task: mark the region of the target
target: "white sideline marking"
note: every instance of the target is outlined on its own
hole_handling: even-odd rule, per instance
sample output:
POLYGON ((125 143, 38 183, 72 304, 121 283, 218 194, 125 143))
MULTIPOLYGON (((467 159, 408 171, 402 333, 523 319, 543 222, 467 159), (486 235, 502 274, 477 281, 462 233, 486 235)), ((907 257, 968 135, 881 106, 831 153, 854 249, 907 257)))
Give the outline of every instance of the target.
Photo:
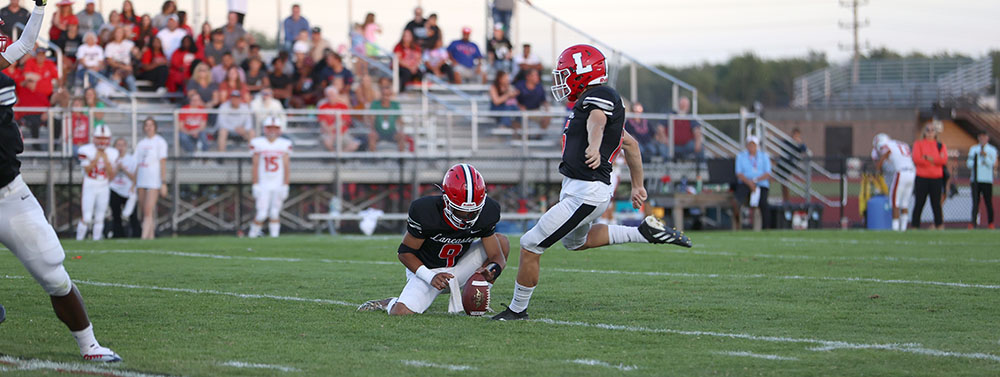
POLYGON ((478 368, 472 366, 460 365, 438 364, 424 361, 414 360, 401 360, 402 363, 406 365, 420 367, 428 367, 445 369, 451 371, 456 371, 477 370, 478 368))
POLYGON ((932 262, 936 263, 945 262, 962 262, 985 263, 1000 263, 1000 260, 982 260, 978 259, 958 260, 950 260, 946 258, 932 258, 897 256, 835 256, 813 255, 791 255, 769 254, 744 254, 732 252, 720 251, 710 251, 683 249, 672 249, 664 249, 661 251, 679 254, 687 254, 713 256, 723 256, 745 258, 765 258, 782 259, 805 260, 847 260, 870 261, 889 261, 894 262, 901 261, 924 262, 932 262))
MULTIPOLYGON (((1000 289, 1000 285, 929 281, 898 279, 886 279, 855 277, 817 277, 793 275, 789 276, 777 276, 758 274, 743 275, 739 274, 713 274, 669 272, 646 272, 607 270, 577 269, 555 268, 542 268, 543 271, 552 271, 574 273, 589 273, 623 275, 658 276, 701 278, 725 278, 748 279, 768 278, 786 280, 809 280, 832 281, 861 282, 888 284, 901 284, 942 286, 960 288, 1000 289)), ((75 251, 79 252, 88 252, 100 254, 107 253, 136 253, 232 260, 250 260, 270 262, 313 262, 351 264, 399 265, 398 262, 319 259, 235 256, 158 250, 101 250, 99 251, 75 251)))
POLYGON ((730 351, 726 352, 713 352, 716 354, 724 355, 757 358, 770 360, 793 361, 797 361, 800 359, 793 357, 788 357, 776 355, 762 354, 758 354, 750 352, 744 351, 730 351))
POLYGON ((597 360, 587 359, 576 359, 574 360, 569 360, 568 362, 577 364, 593 366, 600 366, 610 368, 617 369, 621 371, 630 371, 640 369, 639 367, 632 365, 627 365, 621 364, 615 365, 601 361, 597 360))
POLYGON ((0 356, 0 365, 5 365, 4 367, 0 367, 0 371, 22 371, 45 370, 63 373, 82 374, 91 374, 112 377, 158 377, 163 375, 158 375, 100 367, 99 364, 83 364, 30 359, 24 360, 14 357, 13 356, 0 356))
MULTIPOLYGON (((943 357, 953 357, 988 360, 1000 362, 1000 356, 986 353, 963 353, 922 348, 919 343, 863 344, 815 339, 762 336, 747 334, 650 328, 644 327, 554 320, 550 319, 535 319, 530 321, 557 325, 583 327, 622 331, 650 333, 661 333, 694 336, 707 336, 771 342, 790 343, 808 343, 821 345, 809 349, 815 351, 827 351, 841 349, 871 349, 888 350, 943 357)), ((141 289, 200 294, 209 294, 258 299, 264 298, 287 301, 310 302, 355 307, 359 305, 342 301, 323 299, 313 299, 262 294, 246 294, 208 290, 147 286, 78 280, 77 283, 89 285, 133 289, 141 289)), ((6 279, 22 279, 25 277, 5 275, 6 279)))
POLYGON ((218 365, 240 368, 266 369, 270 369, 285 372, 298 372, 302 370, 292 367, 278 365, 274 365, 253 363, 249 363, 237 361, 227 361, 218 365))
POLYGON ((769 238, 734 237, 735 240, 750 241, 757 241, 766 240, 770 242, 778 241, 784 243, 794 243, 798 242, 805 243, 817 243, 826 244, 835 243, 856 245, 861 244, 888 245, 892 244, 897 245, 919 245, 923 246, 927 245, 948 246, 995 246, 995 244, 972 243, 941 241, 934 241, 930 240, 926 241, 886 240, 862 240, 846 238, 793 238, 789 237, 769 238))

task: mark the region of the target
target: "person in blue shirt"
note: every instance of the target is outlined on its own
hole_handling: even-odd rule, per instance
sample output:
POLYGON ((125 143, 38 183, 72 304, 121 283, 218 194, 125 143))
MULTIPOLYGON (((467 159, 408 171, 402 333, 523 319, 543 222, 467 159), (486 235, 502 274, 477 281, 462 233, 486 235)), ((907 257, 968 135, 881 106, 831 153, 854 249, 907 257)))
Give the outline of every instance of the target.
POLYGON ((299 4, 294 4, 292 7, 292 15, 285 19, 283 23, 284 35, 284 50, 290 51, 295 40, 301 31, 310 31, 310 25, 308 20, 301 16, 301 10, 299 4))
POLYGON ((480 83, 485 82, 486 79, 484 71, 480 68, 480 61, 483 57, 478 47, 475 43, 470 41, 471 29, 465 26, 462 30, 462 39, 454 41, 449 45, 447 49, 450 59, 455 63, 451 65, 453 72, 453 83, 460 84, 465 80, 473 80, 478 78, 480 83))
POLYGON ((769 179, 771 175, 771 164, 769 156, 759 146, 760 140, 755 136, 748 136, 746 142, 746 149, 736 156, 735 169, 738 181, 735 190, 735 200, 733 222, 734 229, 739 229, 740 223, 740 206, 745 205, 751 207, 753 212, 751 217, 754 221, 754 229, 758 230, 763 227, 760 220, 767 211, 767 200, 769 189, 769 179))
POLYGON ((997 148, 989 144, 989 136, 984 132, 978 135, 978 144, 971 147, 968 153, 967 166, 971 171, 971 184, 973 204, 972 209, 972 219, 968 229, 974 229, 977 223, 979 206, 978 202, 981 195, 985 202, 989 229, 995 229, 994 218, 994 212, 992 204, 992 185, 994 177, 997 173, 998 161, 998 153, 997 148))

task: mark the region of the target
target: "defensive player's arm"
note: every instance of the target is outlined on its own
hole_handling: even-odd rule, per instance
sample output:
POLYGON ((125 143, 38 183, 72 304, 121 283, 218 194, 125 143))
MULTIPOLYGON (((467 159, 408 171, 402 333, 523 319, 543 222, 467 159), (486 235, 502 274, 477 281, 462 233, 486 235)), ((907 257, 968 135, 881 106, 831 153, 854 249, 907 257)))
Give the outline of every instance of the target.
POLYGON ((435 273, 426 267, 414 253, 422 246, 424 239, 418 238, 407 232, 405 235, 398 252, 398 258, 402 264, 419 278, 439 290, 446 288, 450 279, 454 278, 454 275, 446 272, 435 273))
POLYGON ((40 31, 45 12, 45 0, 36 0, 36 6, 32 12, 19 39, 13 43, 4 51, 0 53, 0 70, 5 69, 17 61, 33 49, 40 31))
POLYGON ((601 161, 600 147, 603 141, 604 131, 607 121, 607 117, 601 108, 596 108, 590 111, 587 121, 588 145, 585 151, 586 164, 592 169, 596 169, 600 167, 601 161))
POLYGON ((625 159, 630 173, 632 190, 631 191, 631 198, 634 209, 639 209, 647 198, 647 194, 644 185, 644 175, 640 149, 637 140, 625 131, 623 131, 623 149, 625 153, 625 159))

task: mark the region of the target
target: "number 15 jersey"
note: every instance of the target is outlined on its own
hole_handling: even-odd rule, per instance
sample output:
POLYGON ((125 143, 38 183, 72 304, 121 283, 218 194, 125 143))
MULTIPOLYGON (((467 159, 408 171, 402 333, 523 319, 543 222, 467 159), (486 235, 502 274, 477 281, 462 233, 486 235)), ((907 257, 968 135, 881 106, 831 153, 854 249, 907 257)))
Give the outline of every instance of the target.
POLYGON ((415 254, 427 268, 432 269, 444 267, 453 267, 469 248, 472 242, 494 234, 496 226, 500 219, 500 205, 494 200, 488 197, 476 223, 468 229, 457 229, 450 224, 444 215, 444 202, 441 195, 423 197, 412 202, 410 206, 407 222, 407 232, 416 238, 425 239, 422 245, 415 254))
POLYGON ((284 185, 284 181, 285 171, 288 167, 284 163, 284 157, 291 154, 292 148, 292 144, 290 140, 279 137, 272 142, 265 137, 260 136, 253 139, 250 143, 250 149, 254 155, 259 156, 258 167, 258 184, 264 187, 276 187, 284 185))

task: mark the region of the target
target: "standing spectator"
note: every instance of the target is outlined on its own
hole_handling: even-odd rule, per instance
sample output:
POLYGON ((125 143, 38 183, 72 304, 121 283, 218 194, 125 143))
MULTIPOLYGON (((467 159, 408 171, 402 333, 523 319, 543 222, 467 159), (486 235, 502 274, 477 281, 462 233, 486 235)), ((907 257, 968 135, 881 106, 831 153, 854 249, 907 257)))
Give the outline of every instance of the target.
POLYGON ((113 39, 105 45, 104 53, 106 58, 106 63, 110 71, 120 70, 126 73, 125 79, 127 88, 131 91, 136 91, 136 87, 135 78, 132 71, 131 51, 135 47, 133 42, 125 38, 125 28, 119 27, 113 31, 113 39))
POLYGON ((56 63, 46 57, 47 48, 39 47, 35 49, 35 56, 31 59, 25 60, 22 74, 26 77, 29 75, 36 75, 37 84, 36 91, 41 95, 47 98, 53 94, 54 88, 54 84, 58 82, 58 71, 56 63))
MULTIPOLYGON (((22 81, 15 88, 18 100, 17 105, 20 107, 45 108, 50 107, 49 96, 39 92, 39 87, 40 77, 36 74, 25 74, 22 81)), ((31 111, 18 111, 16 115, 18 119, 23 125, 29 129, 31 137, 37 139, 39 136, 39 131, 41 126, 46 123, 48 114, 43 112, 31 111)), ((56 122, 57 126, 55 130, 50 130, 56 138, 59 138, 61 126, 56 122)), ((41 146, 35 144, 35 150, 41 150, 41 146)))
MULTIPOLYGON (((489 89, 490 103, 490 111, 515 111, 519 110, 516 99, 519 94, 518 90, 511 86, 509 73, 500 70, 496 75, 492 84, 489 89)), ((520 121, 514 121, 512 116, 508 115, 498 116, 498 123, 504 127, 509 127, 513 126, 515 129, 520 128, 520 121)))
MULTIPOLYGON (((640 153, 643 161, 648 161, 653 157, 665 157, 669 155, 669 151, 666 145, 661 143, 656 139, 659 126, 648 121, 648 119, 640 118, 629 118, 624 126, 626 131, 635 138, 640 148, 640 153)), ((632 113, 638 115, 644 113, 644 108, 641 103, 635 102, 632 106, 632 113)))
POLYGON ((423 50, 434 49, 438 42, 442 41, 441 31, 437 24, 438 14, 431 14, 426 20, 424 28, 426 31, 426 36, 418 40, 423 50))
POLYGON ((92 73, 104 71, 105 63, 104 49, 98 43, 97 35, 93 32, 88 32, 84 37, 85 44, 78 49, 77 56, 79 64, 76 75, 76 85, 84 85, 84 75, 89 75, 90 85, 96 85, 97 81, 97 77, 92 73))
POLYGON ((237 23, 241 26, 244 24, 244 20, 248 10, 248 0, 228 0, 228 8, 230 13, 236 15, 237 19, 237 23))
POLYGON ((223 27, 224 41, 224 45, 227 50, 230 50, 235 47, 236 43, 239 39, 244 38, 247 34, 239 20, 239 15, 231 11, 228 16, 228 23, 223 27))
POLYGON ((159 30, 152 25, 152 20, 148 14, 142 16, 139 23, 133 27, 133 34, 135 39, 136 45, 141 47, 149 46, 156 37, 159 30))
POLYGON ((182 107, 178 119, 181 126, 178 135, 178 140, 182 149, 188 153, 192 153, 197 150, 203 151, 207 151, 210 143, 207 136, 208 114, 199 94, 194 90, 190 90, 187 94, 188 104, 182 107))
POLYGON ((425 29, 427 20, 423 16, 423 12, 422 8, 418 6, 419 7, 414 8, 414 18, 407 23, 404 28, 404 31, 409 30, 418 41, 422 41, 428 36, 426 27, 425 29))
POLYGON ((522 47, 522 54, 514 56, 512 62, 514 71, 512 73, 516 79, 521 79, 522 73, 520 72, 534 69, 535 70, 542 71, 542 66, 540 58, 532 52, 531 44, 525 43, 522 47))
POLYGON ((162 49, 162 42, 157 38, 153 38, 151 43, 143 48, 137 78, 150 81, 153 87, 160 91, 166 91, 165 87, 169 74, 168 61, 162 49))
MULTIPOLYGON (((525 79, 514 84, 514 86, 518 93, 517 98, 518 108, 523 111, 536 111, 541 110, 548 111, 548 104, 546 98, 546 91, 541 84, 540 73, 536 70, 531 70, 525 75, 525 79)), ((539 126, 545 131, 550 123, 551 118, 547 116, 538 118, 539 126)))
MULTIPOLYGON (((407 136, 402 130, 401 117, 397 114, 378 114, 369 120, 370 128, 368 138, 368 146, 370 151, 375 152, 378 141, 390 141, 396 143, 399 152, 406 150, 407 145, 407 136)), ((393 97, 394 93, 391 85, 380 85, 381 99, 371 103, 370 110, 385 110, 400 111, 400 104, 393 97)))
MULTIPOLYGON (((351 116, 342 112, 339 116, 335 114, 321 114, 317 116, 321 127, 321 136, 324 147, 329 151, 337 151, 337 144, 340 143, 340 150, 344 152, 353 152, 357 150, 361 147, 361 143, 356 140, 348 134, 351 123, 351 116)), ((324 92, 325 96, 324 100, 319 103, 318 109, 322 111, 349 110, 348 102, 348 98, 341 93, 344 83, 342 79, 336 78, 331 86, 325 88, 324 92)))
POLYGON ((450 44, 447 50, 450 58, 453 63, 451 65, 453 73, 453 82, 460 84, 465 80, 479 79, 479 82, 485 82, 485 75, 480 66, 480 61, 483 57, 477 45, 469 40, 472 30, 468 27, 463 27, 462 32, 462 39, 454 41, 450 44))
POLYGON ((141 231, 138 218, 138 213, 134 210, 137 197, 135 189, 137 162, 134 155, 129 153, 129 142, 123 138, 117 138, 114 143, 114 147, 119 153, 119 158, 116 169, 116 174, 110 184, 110 196, 109 203, 112 218, 110 230, 114 238, 138 237, 141 231), (128 228, 123 227, 122 216, 128 217, 128 228))
POLYGON ((268 73, 265 68, 262 61, 259 59, 256 58, 249 60, 249 68, 246 73, 246 84, 251 95, 257 95, 261 90, 270 88, 270 84, 268 76, 268 73))
POLYGON ((58 40, 60 35, 67 30, 69 24, 74 24, 79 25, 79 21, 72 11, 73 0, 63 0, 57 3, 58 9, 52 19, 49 34, 49 39, 53 41, 58 40))
POLYGON ((427 72, 445 80, 452 80, 452 73, 451 68, 448 64, 449 57, 447 49, 443 47, 443 43, 441 39, 437 39, 433 48, 424 52, 424 61, 427 72))
POLYGON ((269 117, 275 117, 284 123, 287 121, 283 104, 273 97, 273 91, 269 88, 265 88, 258 93, 250 104, 250 108, 254 113, 257 125, 262 126, 265 118, 269 117))
POLYGON ((249 103, 251 99, 249 89, 245 81, 240 75, 240 68, 232 65, 226 72, 225 78, 219 85, 220 98, 224 101, 228 100, 227 96, 238 92, 241 98, 241 103, 249 103))
POLYGON ((738 180, 737 185, 734 191, 736 203, 733 212, 733 224, 734 230, 739 229, 741 222, 739 218, 741 211, 740 206, 745 205, 751 207, 754 230, 760 230, 763 226, 762 222, 768 210, 769 179, 771 175, 771 164, 769 156, 759 146, 759 139, 752 135, 747 137, 746 149, 737 156, 735 164, 735 170, 738 180))
POLYGON ((55 40, 55 44, 62 50, 64 58, 67 58, 69 64, 66 64, 66 69, 72 68, 77 60, 77 52, 79 47, 83 45, 83 38, 79 31, 79 25, 71 24, 68 27, 66 32, 60 35, 59 39, 55 40))
POLYGON ((293 87, 295 83, 295 79, 291 76, 284 72, 284 68, 287 63, 287 58, 277 57, 272 62, 272 70, 268 77, 275 99, 283 102, 287 104, 292 95, 293 87))
POLYGON ((162 5, 161 9, 161 13, 156 15, 152 20, 153 27, 161 30, 167 27, 168 20, 172 17, 176 16, 177 10, 176 3, 172 0, 166 0, 162 5))
POLYGON ((913 229, 919 229, 924 205, 929 195, 934 219, 933 229, 943 229, 942 206, 941 208, 943 168, 947 165, 947 148, 936 140, 937 131, 933 123, 928 123, 923 130, 923 139, 914 142, 912 157, 917 170, 914 186, 915 205, 912 214, 912 225, 913 229))
POLYGON ((180 46, 174 53, 170 60, 170 69, 168 79, 167 87, 170 92, 182 91, 184 83, 190 78, 191 68, 196 62, 202 61, 203 57, 198 50, 193 38, 189 34, 182 39, 180 46))
MULTIPOLYGON (((700 125, 696 121, 688 119, 678 119, 674 121, 674 137, 673 141, 674 149, 674 157, 684 159, 693 159, 699 162, 704 161, 703 137, 700 125)), ((678 102, 678 106, 676 114, 682 116, 687 116, 690 108, 690 100, 686 97, 681 97, 678 102)), ((663 132, 670 132, 666 128, 663 132)))
POLYGON ((159 30, 156 37, 160 40, 163 48, 164 54, 169 61, 173 54, 180 46, 182 40, 189 34, 184 30, 179 28, 179 21, 177 15, 173 15, 167 18, 167 28, 159 30))
POLYGON ((504 34, 504 32, 500 25, 495 25, 492 38, 487 43, 487 60, 491 68, 495 71, 504 71, 510 73, 512 69, 512 46, 509 40, 504 34))
POLYGON ((421 80, 422 74, 420 67, 422 54, 420 47, 413 38, 413 34, 408 30, 404 30, 401 40, 394 48, 394 53, 399 62, 399 92, 405 91, 406 85, 411 82, 421 80))
POLYGON ((975 229, 979 216, 979 199, 981 195, 985 203, 989 229, 995 229, 994 212, 992 201, 993 180, 998 168, 998 149, 989 144, 989 135, 982 131, 978 136, 978 144, 971 147, 968 153, 967 166, 971 171, 971 178, 970 182, 973 202, 972 209, 972 219, 968 229, 975 229))
POLYGON ((311 37, 311 43, 310 57, 315 61, 319 61, 323 58, 324 54, 327 50, 332 50, 332 45, 328 40, 324 39, 321 33, 322 32, 321 28, 317 26, 312 28, 311 37))
POLYGON ((157 123, 150 117, 144 121, 143 130, 145 137, 137 144, 135 153, 137 162, 136 183, 139 204, 142 209, 142 239, 154 239, 156 230, 156 211, 158 196, 166 197, 168 193, 166 182, 166 159, 168 155, 168 146, 165 139, 157 133, 157 123))
MULTIPOLYGON (((781 149, 781 158, 778 167, 779 172, 788 177, 793 176, 799 168, 800 161, 807 155, 808 149, 801 136, 801 132, 799 128, 795 128, 792 132, 792 140, 783 140, 784 148, 781 149)), ((782 184, 782 197, 784 202, 789 202, 790 194, 787 185, 782 184)))
POLYGON ((85 0, 85 9, 76 14, 79 24, 80 30, 82 33, 93 32, 98 33, 104 22, 103 16, 98 12, 96 10, 95 0, 85 0))
POLYGON ((189 92, 193 90, 198 93, 204 106, 208 108, 213 108, 217 106, 222 102, 218 90, 218 85, 211 78, 210 69, 206 63, 200 63, 196 65, 191 78, 185 85, 185 90, 189 92))
POLYGON ((283 23, 284 42, 283 49, 286 50, 290 50, 295 40, 295 38, 301 31, 310 29, 309 21, 301 15, 301 9, 299 4, 293 4, 291 10, 291 16, 285 19, 283 23))
POLYGON ((515 0, 494 0, 492 7, 492 16, 494 25, 502 25, 504 34, 509 36, 510 22, 515 4, 515 0))
POLYGON ((220 112, 216 120, 218 149, 221 152, 226 152, 229 133, 235 133, 241 138, 246 141, 253 139, 255 135, 250 109, 244 101, 241 92, 234 91, 228 95, 229 100, 219 107, 220 112))
MULTIPOLYGON (((362 24, 358 23, 354 23, 350 32, 349 33, 349 38, 351 45, 350 54, 357 57, 367 56, 366 51, 366 47, 362 24)), ((367 63, 366 61, 360 58, 355 58, 353 67, 355 72, 364 73, 368 72, 367 63)))
POLYGON ((10 0, 9 6, 0 9, 0 19, 5 20, 3 25, 0 25, 0 32, 13 39, 13 30, 16 24, 20 23, 26 25, 30 14, 28 10, 20 6, 20 0, 10 0))
POLYGON ((235 60, 230 52, 227 51, 223 54, 221 64, 214 66, 211 71, 212 73, 212 78, 213 82, 220 83, 225 80, 228 73, 231 68, 235 68, 241 81, 246 82, 246 74, 242 69, 235 64, 235 60))
POLYGON ((365 39, 366 53, 368 57, 375 57, 379 55, 379 53, 376 42, 376 34, 382 34, 382 29, 375 21, 375 15, 372 13, 367 13, 363 27, 363 34, 365 39))
POLYGON ((203 53, 205 58, 211 67, 222 63, 222 57, 228 50, 225 45, 225 39, 223 31, 221 29, 217 29, 211 32, 211 40, 208 44, 204 46, 203 53))
POLYGON ((135 12, 133 4, 130 0, 123 0, 121 15, 123 24, 126 25, 135 25, 139 24, 140 19, 135 12))
POLYGON ((91 124, 90 119, 87 113, 83 111, 85 107, 84 99, 80 97, 72 98, 71 105, 71 115, 69 128, 73 155, 77 154, 79 147, 85 145, 89 142, 90 136, 91 124))

